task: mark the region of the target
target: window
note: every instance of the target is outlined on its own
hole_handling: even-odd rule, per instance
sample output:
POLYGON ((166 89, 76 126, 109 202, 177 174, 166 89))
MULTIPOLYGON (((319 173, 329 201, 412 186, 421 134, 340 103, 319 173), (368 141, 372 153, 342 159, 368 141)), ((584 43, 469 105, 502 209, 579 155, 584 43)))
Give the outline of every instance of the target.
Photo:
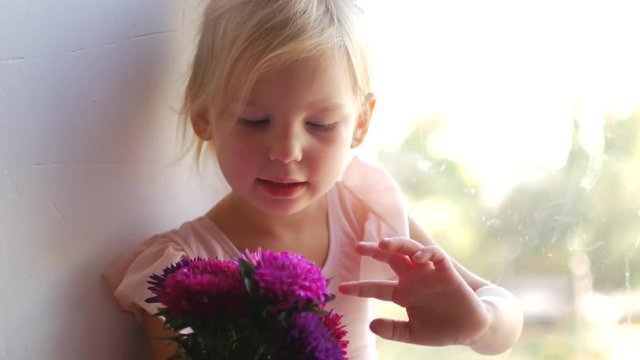
MULTIPOLYGON (((367 2, 366 8, 371 24, 378 104, 364 152, 378 159, 402 185, 411 213, 447 251, 473 271, 513 291, 523 303, 526 318, 523 335, 512 351, 497 358, 520 359, 640 359, 640 180, 640 62, 634 4, 620 1, 446 1, 395 1, 392 6, 387 2, 367 2)), ((426 350, 403 344, 379 341, 381 359, 416 358, 426 350)), ((469 349, 428 349, 426 353, 447 358, 474 359, 469 349)), ((380 315, 402 318, 399 308, 382 304, 377 308, 380 315)))

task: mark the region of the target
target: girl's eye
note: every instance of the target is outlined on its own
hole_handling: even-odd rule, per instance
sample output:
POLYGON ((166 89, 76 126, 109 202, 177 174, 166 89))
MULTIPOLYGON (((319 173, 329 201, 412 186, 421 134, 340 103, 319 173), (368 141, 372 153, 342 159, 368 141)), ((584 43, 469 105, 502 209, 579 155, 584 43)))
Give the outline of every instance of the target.
POLYGON ((259 119, 255 120, 253 119, 239 118, 240 123, 244 126, 251 128, 263 127, 269 124, 269 119, 259 119))
POLYGON ((331 131, 335 129, 337 123, 329 123, 327 124, 323 123, 307 122, 306 125, 310 128, 314 130, 323 131, 331 131))

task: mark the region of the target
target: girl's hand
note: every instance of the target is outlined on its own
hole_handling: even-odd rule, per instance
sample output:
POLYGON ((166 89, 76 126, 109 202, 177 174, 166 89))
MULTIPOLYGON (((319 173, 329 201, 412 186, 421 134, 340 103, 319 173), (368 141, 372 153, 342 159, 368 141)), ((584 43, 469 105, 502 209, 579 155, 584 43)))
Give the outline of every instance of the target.
POLYGON ((425 246, 411 239, 405 238, 392 238, 382 240, 378 244, 368 243, 359 243, 356 249, 358 253, 389 264, 398 277, 398 281, 359 281, 340 284, 339 290, 344 294, 391 301, 405 308, 409 321, 402 321, 387 319, 376 319, 369 324, 372 331, 383 338, 391 340, 423 345, 439 346, 456 344, 471 345, 485 333, 491 322, 490 313, 476 294, 456 271, 449 256, 437 245, 425 246))

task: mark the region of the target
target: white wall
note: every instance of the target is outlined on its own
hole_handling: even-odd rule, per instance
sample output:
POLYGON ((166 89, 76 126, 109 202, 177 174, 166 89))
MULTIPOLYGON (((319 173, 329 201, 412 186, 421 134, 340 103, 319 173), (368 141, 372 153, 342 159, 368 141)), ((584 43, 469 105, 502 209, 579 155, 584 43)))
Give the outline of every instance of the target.
POLYGON ((178 100, 193 42, 193 31, 198 20, 197 0, 28 0, 1 0, 0 5, 0 359, 139 359, 144 357, 144 340, 142 330, 117 309, 100 276, 105 267, 118 255, 153 233, 165 230, 205 211, 223 191, 219 182, 204 183, 187 163, 173 163, 178 100))

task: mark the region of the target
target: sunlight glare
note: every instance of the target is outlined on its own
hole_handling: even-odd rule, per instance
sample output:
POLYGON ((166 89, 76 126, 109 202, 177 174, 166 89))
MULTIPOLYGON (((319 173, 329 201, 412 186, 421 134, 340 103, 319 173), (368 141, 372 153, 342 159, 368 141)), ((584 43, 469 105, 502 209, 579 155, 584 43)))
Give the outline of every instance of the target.
POLYGON ((541 172, 563 167, 569 150, 574 119, 581 125, 580 137, 593 157, 603 152, 602 127, 607 113, 622 117, 640 105, 640 57, 635 27, 638 4, 628 1, 539 1, 535 2, 498 0, 483 2, 458 0, 445 2, 400 0, 391 5, 387 2, 369 1, 364 6, 371 20, 372 51, 376 66, 374 90, 379 98, 371 136, 376 146, 387 146, 398 142, 411 127, 413 121, 438 113, 444 119, 444 127, 433 143, 438 154, 461 162, 485 187, 488 203, 495 203, 517 182, 535 179, 541 172))

